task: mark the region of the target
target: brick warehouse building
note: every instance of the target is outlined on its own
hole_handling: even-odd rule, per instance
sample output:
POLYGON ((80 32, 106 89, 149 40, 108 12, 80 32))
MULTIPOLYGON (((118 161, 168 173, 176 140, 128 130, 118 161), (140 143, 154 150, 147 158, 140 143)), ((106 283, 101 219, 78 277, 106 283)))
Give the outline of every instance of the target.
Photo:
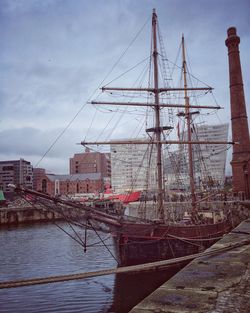
POLYGON ((38 190, 38 184, 41 178, 43 178, 46 173, 46 170, 43 168, 33 168, 33 188, 34 190, 38 190))
POLYGON ((91 173, 89 174, 79 174, 65 175, 45 174, 38 179, 37 184, 37 191, 43 192, 48 194, 52 196, 57 195, 62 195, 82 193, 98 193, 103 191, 103 181, 100 173, 91 173))
POLYGON ((87 148, 86 147, 85 153, 81 153, 75 154, 73 158, 70 158, 70 174, 79 174, 96 173, 100 173, 102 178, 107 177, 111 177, 111 173, 110 154, 108 153, 92 152, 87 148))

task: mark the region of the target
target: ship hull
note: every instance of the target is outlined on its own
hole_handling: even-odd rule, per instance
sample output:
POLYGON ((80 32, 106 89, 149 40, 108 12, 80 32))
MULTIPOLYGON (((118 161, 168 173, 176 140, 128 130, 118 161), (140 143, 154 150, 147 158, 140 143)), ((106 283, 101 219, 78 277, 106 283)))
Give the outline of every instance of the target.
POLYGON ((159 226, 138 224, 131 224, 124 225, 122 232, 118 235, 114 234, 115 249, 117 258, 120 266, 126 266, 146 263, 186 256, 201 252, 208 248, 218 240, 226 233, 230 231, 231 227, 230 223, 225 221, 215 224, 185 226, 187 225, 177 226, 163 225, 159 226))

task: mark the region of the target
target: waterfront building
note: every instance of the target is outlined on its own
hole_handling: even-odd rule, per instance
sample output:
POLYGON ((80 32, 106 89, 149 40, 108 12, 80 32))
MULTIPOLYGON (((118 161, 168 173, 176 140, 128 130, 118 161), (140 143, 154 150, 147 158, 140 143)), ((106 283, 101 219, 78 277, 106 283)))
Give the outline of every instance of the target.
POLYGON ((188 161, 186 153, 184 153, 184 149, 181 145, 178 150, 174 151, 167 151, 164 156, 164 167, 165 185, 165 189, 168 190, 176 190, 183 191, 187 190, 190 184, 188 170, 188 161))
POLYGON ((133 191, 138 190, 154 190, 156 186, 156 161, 155 152, 152 145, 136 144, 111 144, 110 148, 111 150, 111 183, 113 192, 119 193, 133 191))
POLYGON ((86 148, 85 152, 83 153, 74 154, 74 157, 70 158, 70 174, 83 174, 96 173, 100 173, 100 174, 102 178, 111 176, 110 154, 108 153, 94 152, 90 152, 90 149, 86 148))
POLYGON ((103 181, 100 173, 89 173, 87 174, 79 174, 63 175, 47 174, 41 175, 37 181, 37 191, 41 192, 46 193, 52 196, 59 195, 64 195, 87 194, 91 194, 89 193, 95 194, 103 192, 103 181))
POLYGON ((41 168, 33 168, 33 189, 37 191, 38 189, 38 183, 45 174, 46 173, 45 169, 41 168))
POLYGON ((0 189, 2 189, 5 194, 9 194, 13 193, 13 188, 9 188, 9 184, 13 184, 22 186, 31 189, 33 188, 33 177, 32 166, 30 162, 25 160, 21 158, 20 160, 12 160, 0 161, 0 189))
MULTIPOLYGON (((227 150, 227 145, 225 144, 220 145, 216 144, 205 144, 197 145, 198 144, 192 146, 193 152, 193 162, 195 177, 195 182, 198 187, 205 187, 206 185, 223 186, 225 181, 225 173, 227 150)), ((189 179, 187 149, 184 145, 179 145, 179 148, 175 151, 168 153, 168 156, 165 161, 165 171, 168 185, 170 185, 170 189, 186 189, 189 183, 189 179)), ((194 126, 192 130, 192 141, 228 141, 228 136, 229 124, 225 123, 226 124, 210 125, 206 125, 194 126)), ((184 141, 188 136, 184 131, 183 137, 184 141)))
MULTIPOLYGON (((207 173, 204 175, 208 176, 210 175, 213 181, 217 184, 223 186, 225 181, 226 158, 227 154, 227 144, 220 145, 216 144, 208 144, 206 145, 195 145, 194 156, 194 160, 196 164, 197 164, 201 163, 200 168, 199 167, 200 178, 202 178, 202 172, 207 173), (204 167, 204 171, 202 171, 202 166, 204 167), (202 163, 200 161, 202 158, 202 163)), ((197 131, 196 138, 200 140, 215 141, 228 141, 229 123, 213 125, 204 125, 197 127, 197 131)))

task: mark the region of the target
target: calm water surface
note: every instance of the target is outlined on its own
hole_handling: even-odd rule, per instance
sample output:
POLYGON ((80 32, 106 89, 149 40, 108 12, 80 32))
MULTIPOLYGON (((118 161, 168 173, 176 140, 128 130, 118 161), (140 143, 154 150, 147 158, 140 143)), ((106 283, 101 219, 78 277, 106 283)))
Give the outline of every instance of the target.
MULTIPOLYGON (((0 313, 59 312, 73 313, 78 312, 126 313, 143 298, 159 286, 176 272, 176 270, 148 274, 112 275, 73 281, 6 289, 0 289, 0 313)), ((52 224, 37 224, 39 225, 26 226, 15 228, 0 228, 0 244, 1 248, 0 259, 0 281, 14 280, 76 273, 116 267, 117 263, 107 250, 99 243, 99 239, 93 231, 88 231, 88 244, 95 244, 88 248, 85 254, 81 246, 52 224)), ((100 234, 113 252, 112 239, 109 234, 100 234)), ((72 232, 67 224, 61 224, 67 230, 72 232)), ((81 230, 82 238, 85 233, 81 230)))

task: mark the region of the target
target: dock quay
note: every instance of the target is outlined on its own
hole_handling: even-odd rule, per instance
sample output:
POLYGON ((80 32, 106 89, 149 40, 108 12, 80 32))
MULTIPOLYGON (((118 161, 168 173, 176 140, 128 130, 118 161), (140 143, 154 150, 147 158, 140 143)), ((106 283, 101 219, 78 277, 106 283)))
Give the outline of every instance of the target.
POLYGON ((34 208, 26 206, 22 207, 10 208, 1 208, 0 211, 0 226, 8 225, 7 226, 13 225, 26 224, 38 222, 49 222, 63 220, 62 215, 56 212, 51 212, 41 207, 34 208))
POLYGON ((6 207, 0 207, 0 226, 5 226, 25 224, 36 223, 51 222, 65 220, 67 216, 69 218, 74 218, 78 216, 76 211, 66 207, 64 207, 62 213, 58 210, 53 209, 49 209, 45 206, 41 204, 35 203, 29 203, 23 199, 20 198, 15 201, 6 207))
MULTIPOLYGON (((23 199, 19 199, 6 207, 0 207, 0 226, 13 226, 23 224, 36 223, 51 222, 60 221, 75 222, 86 221, 87 212, 93 210, 91 209, 101 212, 108 212, 118 215, 122 213, 122 207, 119 202, 115 202, 111 203, 103 201, 91 202, 91 201, 83 203, 73 202, 73 206, 66 203, 60 203, 60 200, 50 203, 29 203, 23 199)), ((95 227, 97 229, 104 231, 108 229, 101 223, 92 223, 95 227)))
POLYGON ((171 313, 175 312, 210 313, 246 313, 250 312, 250 219, 247 219, 206 251, 211 251, 221 248, 230 244, 234 245, 245 241, 245 244, 222 253, 215 255, 205 256, 195 259, 168 281, 161 286, 132 309, 129 313, 137 313, 164 312, 171 313))

